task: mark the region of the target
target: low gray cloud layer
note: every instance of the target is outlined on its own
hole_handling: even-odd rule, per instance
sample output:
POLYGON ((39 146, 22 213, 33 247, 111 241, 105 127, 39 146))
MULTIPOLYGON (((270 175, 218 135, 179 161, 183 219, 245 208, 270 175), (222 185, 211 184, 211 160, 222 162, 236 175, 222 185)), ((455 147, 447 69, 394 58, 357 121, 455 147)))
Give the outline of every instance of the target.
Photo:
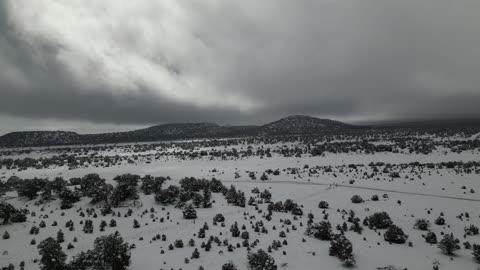
POLYGON ((222 123, 257 123, 293 114, 307 114, 344 120, 389 119, 432 119, 462 117, 480 117, 480 18, 480 1, 415 0, 393 1, 337 1, 327 0, 233 1, 141 0, 133 1, 37 0, 7 0, 0 3, 0 119, 25 119, 26 126, 38 119, 52 119, 58 122, 98 123, 140 125, 167 122, 212 121, 222 123))

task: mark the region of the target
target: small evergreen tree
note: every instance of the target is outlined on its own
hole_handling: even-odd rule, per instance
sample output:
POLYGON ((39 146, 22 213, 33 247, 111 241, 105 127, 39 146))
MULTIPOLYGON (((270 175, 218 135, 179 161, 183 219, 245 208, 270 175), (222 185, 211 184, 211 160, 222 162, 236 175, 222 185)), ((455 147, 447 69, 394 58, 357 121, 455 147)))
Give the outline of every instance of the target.
POLYGON ((420 230, 427 231, 430 226, 430 222, 428 220, 422 219, 418 219, 415 224, 415 227, 420 230))
POLYGON ((389 242, 394 243, 401 244, 405 243, 408 236, 404 234, 403 230, 395 225, 391 225, 387 230, 384 235, 384 239, 389 242))
POLYGON ((191 258, 194 259, 198 259, 200 256, 200 254, 197 248, 195 248, 195 249, 192 253, 192 254, 191 258))
POLYGON ((230 231, 231 232, 233 237, 239 237, 240 235, 240 230, 239 230, 237 222, 236 222, 231 226, 230 231))
POLYGON ((134 219, 133 224, 133 228, 140 228, 140 222, 139 224, 138 220, 134 219))
POLYGON ((59 230, 57 233, 57 242, 59 243, 63 243, 64 241, 64 234, 62 230, 59 230))
POLYGON ((449 255, 453 255, 456 250, 460 249, 460 247, 458 244, 459 241, 452 235, 454 234, 445 234, 443 238, 439 243, 438 246, 445 254, 449 255))
POLYGON ((211 193, 208 187, 205 187, 203 190, 203 208, 210 208, 212 206, 211 199, 211 193))
POLYGON ((188 205, 184 211, 183 210, 183 215, 185 219, 196 219, 197 217, 197 215, 196 210, 192 207, 194 206, 189 205, 189 207, 188 205))
POLYGON ((432 244, 436 244, 437 242, 437 237, 435 233, 433 232, 428 232, 425 236, 425 241, 428 243, 432 244))
POLYGON ((86 220, 84 224, 83 231, 85 233, 89 234, 93 233, 93 224, 92 220, 86 220))

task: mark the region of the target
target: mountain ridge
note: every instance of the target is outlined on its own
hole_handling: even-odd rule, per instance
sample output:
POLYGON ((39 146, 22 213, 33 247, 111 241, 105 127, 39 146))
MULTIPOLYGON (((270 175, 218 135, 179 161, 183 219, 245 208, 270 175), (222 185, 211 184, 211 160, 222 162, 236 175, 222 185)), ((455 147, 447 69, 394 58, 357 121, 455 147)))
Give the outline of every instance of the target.
POLYGON ((305 115, 292 115, 264 125, 243 125, 235 126, 219 125, 215 123, 208 122, 190 123, 169 123, 156 125, 149 127, 130 131, 92 134, 79 134, 74 132, 64 131, 18 131, 8 133, 0 137, 0 147, 22 147, 45 146, 87 144, 136 142, 145 141, 155 141, 185 139, 206 138, 222 138, 248 136, 270 136, 304 134, 312 134, 344 130, 354 129, 359 127, 328 119, 322 119, 305 115))

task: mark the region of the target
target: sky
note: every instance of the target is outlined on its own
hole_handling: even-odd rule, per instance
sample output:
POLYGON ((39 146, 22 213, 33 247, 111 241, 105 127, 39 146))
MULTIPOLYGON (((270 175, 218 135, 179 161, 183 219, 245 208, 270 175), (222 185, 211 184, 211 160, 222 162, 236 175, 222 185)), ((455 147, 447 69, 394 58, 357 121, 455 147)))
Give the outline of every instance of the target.
POLYGON ((68 130, 84 133, 125 130, 168 122, 215 122, 221 124, 261 124, 293 114, 303 114, 349 122, 444 119, 442 118, 480 118, 480 1, 476 0, 360 0, 243 0, 239 1, 209 0, 101 0, 2 0, 0 4, 0 134, 20 130, 68 130))

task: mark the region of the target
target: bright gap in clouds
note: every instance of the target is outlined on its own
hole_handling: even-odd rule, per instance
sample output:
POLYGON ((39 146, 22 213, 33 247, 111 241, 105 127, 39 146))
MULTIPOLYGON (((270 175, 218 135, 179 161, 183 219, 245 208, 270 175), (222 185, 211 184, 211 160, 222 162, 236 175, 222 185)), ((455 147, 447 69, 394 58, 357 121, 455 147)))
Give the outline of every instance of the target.
MULTIPOLYGON (((23 39, 39 50, 46 44, 53 44, 56 48, 56 60, 66 68, 86 91, 111 91, 113 95, 126 93, 141 95, 144 88, 154 92, 158 98, 187 103, 202 107, 233 107, 241 111, 253 109, 258 104, 240 93, 235 93, 222 91, 196 71, 215 71, 215 57, 200 39, 195 36, 190 10, 182 6, 182 1, 151 1, 147 0, 127 1, 108 0, 98 1, 73 0, 69 1, 51 0, 30 1, 26 0, 10 1, 10 12, 17 30, 23 39)), ((42 61, 40 54, 38 61, 42 61)))

